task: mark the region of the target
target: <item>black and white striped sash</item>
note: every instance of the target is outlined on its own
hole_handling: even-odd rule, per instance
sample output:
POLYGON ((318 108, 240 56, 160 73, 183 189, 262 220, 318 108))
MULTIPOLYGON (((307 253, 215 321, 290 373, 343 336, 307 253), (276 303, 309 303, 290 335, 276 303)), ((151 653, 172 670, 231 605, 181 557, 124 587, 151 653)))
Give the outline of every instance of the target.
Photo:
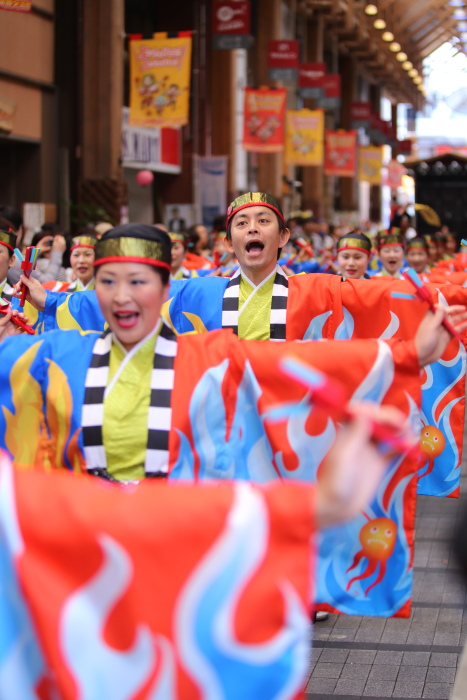
MULTIPOLYGON (((281 341, 286 340, 286 315, 288 292, 288 279, 286 275, 279 266, 277 266, 272 293, 270 323, 270 340, 281 341)), ((231 328, 237 336, 238 335, 239 301, 240 290, 241 270, 239 269, 231 279, 224 293, 222 311, 222 328, 231 328)))
MULTIPOLYGON (((177 351, 176 336, 166 323, 162 322, 161 328, 155 346, 154 361, 151 379, 151 394, 148 415, 148 438, 144 468, 146 476, 165 476, 168 471, 168 445, 172 419, 171 398, 174 382, 174 363, 177 351)), ((91 363, 86 375, 84 400, 82 410, 82 427, 85 457, 88 471, 98 475, 107 476, 107 463, 102 432, 105 393, 108 382, 112 333, 106 330, 98 339, 94 345, 91 363)))

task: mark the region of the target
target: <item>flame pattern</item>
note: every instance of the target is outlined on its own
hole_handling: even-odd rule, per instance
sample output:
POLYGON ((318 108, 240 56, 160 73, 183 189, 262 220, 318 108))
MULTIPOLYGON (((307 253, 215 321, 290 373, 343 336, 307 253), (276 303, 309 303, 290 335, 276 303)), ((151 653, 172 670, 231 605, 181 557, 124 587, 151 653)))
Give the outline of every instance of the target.
POLYGON ((309 625, 307 612, 290 582, 284 579, 282 589, 286 612, 283 626, 272 639, 260 644, 244 644, 235 638, 234 625, 235 610, 243 589, 265 556, 269 531, 267 510, 259 493, 241 483, 236 485, 235 499, 224 531, 189 579, 180 597, 176 614, 176 631, 182 663, 188 672, 196 681, 202 697, 206 700, 235 700, 240 697, 265 700, 294 698, 303 685, 307 665, 309 625))
MULTIPOLYGON (((460 342, 457 356, 449 361, 440 360, 425 368, 428 377, 422 386, 422 411, 417 429, 422 425, 431 425, 440 429, 446 440, 446 447, 441 454, 434 459, 434 468, 426 470, 426 460, 421 463, 418 493, 425 495, 448 496, 458 493, 460 483, 461 445, 454 433, 454 424, 453 409, 465 398, 466 350, 460 342)), ((350 311, 343 306, 343 319, 334 334, 334 339, 352 339, 354 332, 354 320, 350 311)), ((312 319, 304 338, 318 340, 324 338, 324 325, 332 312, 327 312, 312 319)), ((380 336, 380 340, 394 337, 400 327, 400 320, 394 312, 390 310, 390 322, 380 336)), ((445 306, 449 303, 438 289, 438 301, 445 306)))
POLYGON ((464 346, 459 342, 459 348, 455 357, 451 360, 441 360, 425 368, 426 379, 422 387, 423 395, 420 430, 423 426, 433 426, 442 431, 446 441, 445 448, 439 455, 434 458, 434 467, 431 471, 426 469, 426 459, 422 460, 420 467, 420 476, 418 488, 418 494, 448 496, 459 489, 460 477, 461 456, 452 425, 452 413, 454 408, 465 399, 462 391, 454 391, 454 398, 450 398, 455 387, 462 387, 465 380, 466 366, 466 352, 464 346))
MULTIPOLYGON (((196 477, 194 454, 199 457, 199 479, 219 478, 244 479, 261 482, 282 478, 316 483, 319 467, 335 439, 336 427, 332 420, 328 420, 320 434, 311 435, 304 429, 309 413, 305 411, 291 411, 286 420, 287 447, 296 457, 297 467, 293 470, 287 470, 282 452, 272 453, 264 423, 268 416, 268 412, 258 415, 257 407, 262 392, 247 360, 239 386, 231 432, 227 442, 226 409, 219 388, 228 369, 228 359, 219 365, 208 369, 200 379, 192 395, 189 413, 193 443, 181 431, 178 460, 170 474, 171 479, 192 479, 196 477), (208 394, 218 396, 216 406, 206 402, 208 394)), ((346 613, 388 616, 395 614, 410 598, 412 579, 410 566, 411 550, 405 528, 404 503, 414 475, 401 468, 402 459, 393 461, 367 516, 362 516, 351 523, 325 532, 320 541, 318 576, 318 601, 346 613), (346 591, 347 583, 360 571, 346 572, 360 546, 359 535, 364 518, 389 517, 398 524, 396 544, 384 581, 364 597, 359 585, 353 586, 351 591, 346 591)), ((380 403, 393 382, 395 369, 391 350, 385 342, 380 341, 373 365, 360 385, 355 390, 351 400, 371 400, 380 403)), ((407 422, 413 427, 419 420, 417 405, 406 395, 411 409, 407 422)))
POLYGON ((102 534, 98 539, 103 555, 103 564, 93 578, 69 597, 63 606, 59 625, 62 653, 78 688, 78 698, 85 700, 95 700, 105 697, 115 700, 128 700, 136 694, 149 679, 155 662, 155 656, 151 632, 147 626, 142 625, 137 629, 135 642, 130 650, 120 651, 109 647, 104 638, 103 630, 110 611, 129 585, 132 577, 132 566, 130 557, 123 547, 108 535, 102 534))
MULTIPOLYGON (((97 544, 102 556, 92 576, 75 588, 67 586, 67 593, 57 603, 58 621, 56 630, 60 660, 67 669, 57 674, 61 697, 67 700, 133 700, 137 697, 147 700, 175 700, 180 696, 180 674, 189 679, 193 696, 209 700, 294 700, 303 686, 309 658, 309 617, 301 595, 285 572, 277 584, 283 600, 283 615, 274 616, 275 631, 259 643, 242 641, 235 632, 237 609, 251 580, 259 571, 268 555, 271 535, 270 512, 265 495, 245 483, 238 483, 232 490, 230 503, 212 502, 225 510, 222 529, 216 537, 212 537, 181 583, 168 619, 171 639, 158 632, 152 614, 132 606, 125 614, 135 625, 131 645, 118 649, 106 640, 105 630, 111 613, 124 598, 136 578, 135 563, 130 552, 116 537, 98 529, 90 539, 79 541, 80 548, 97 544)), ((0 697, 11 697, 13 687, 15 700, 38 700, 37 687, 48 672, 50 642, 44 659, 16 575, 13 559, 27 555, 28 551, 18 524, 11 466, 0 463, 0 610, 2 622, 0 629, 0 697)), ((41 610, 39 630, 42 639, 49 618, 41 610)), ((262 588, 266 605, 275 591, 272 585, 262 588)), ((73 582, 73 570, 64 577, 73 582)), ((302 556, 306 556, 305 537, 302 556)))
POLYGON ((17 700, 37 700, 36 687, 45 674, 46 668, 43 656, 33 628, 31 617, 21 594, 18 580, 12 561, 20 557, 24 549, 24 544, 16 515, 12 468, 4 453, 0 453, 0 460, 0 632, 0 698, 12 698, 12 692, 17 700))
POLYGON ((229 366, 229 360, 226 359, 218 365, 207 370, 197 384, 190 403, 189 414, 193 438, 193 447, 187 437, 179 432, 181 444, 177 462, 169 475, 171 479, 192 479, 196 477, 193 450, 199 459, 199 470, 198 475, 200 479, 243 479, 262 484, 280 477, 273 463, 273 457, 262 418, 258 413, 257 402, 262 393, 249 362, 245 362, 245 369, 238 389, 235 413, 231 427, 228 434, 226 411, 219 389, 229 366))

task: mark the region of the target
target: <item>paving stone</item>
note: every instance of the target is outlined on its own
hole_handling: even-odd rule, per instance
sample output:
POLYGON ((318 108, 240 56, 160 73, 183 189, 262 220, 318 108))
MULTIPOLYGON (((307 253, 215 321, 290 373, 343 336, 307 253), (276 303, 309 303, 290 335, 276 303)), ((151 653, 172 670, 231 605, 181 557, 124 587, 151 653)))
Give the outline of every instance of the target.
POLYGON ((375 659, 374 664, 400 665, 402 659, 403 653, 402 651, 377 651, 375 659))
POLYGON ((320 648, 312 648, 311 653, 311 658, 312 662, 316 663, 320 657, 322 652, 322 649, 320 648))
POLYGON ((381 640, 382 632, 378 630, 364 629, 360 627, 355 637, 354 641, 358 642, 362 642, 372 644, 378 644, 381 640))
POLYGON ((421 698, 423 693, 424 683, 422 682, 415 682, 397 681, 394 688, 393 693, 393 698, 421 698))
POLYGON ((437 632, 434 637, 433 643, 434 645, 453 646, 459 646, 460 633, 455 634, 443 633, 439 633, 437 632))
POLYGON ((423 691, 422 698, 431 698, 434 700, 449 700, 452 690, 453 684, 447 683, 426 683, 423 691))
POLYGON ((346 679, 340 679, 337 683, 335 689, 335 694, 346 695, 350 695, 361 696, 363 692, 365 685, 366 680, 346 679))
POLYGON ((402 661, 402 665, 421 666, 427 666, 430 661, 430 652, 404 652, 402 661))
POLYGON ((370 664, 352 663, 347 663, 343 666, 340 678, 343 679, 364 679, 366 680, 369 674, 372 667, 370 664))
POLYGON ((347 659, 347 663, 366 664, 373 664, 376 654, 376 650, 351 650, 349 654, 347 659))
POLYGON ((336 679, 311 678, 306 688, 306 693, 317 694, 332 694, 335 688, 337 683, 336 679))
POLYGON ((432 667, 436 666, 447 667, 457 667, 457 660, 458 654, 454 653, 433 652, 430 659, 429 666, 432 667))
POLYGON ((320 662, 345 663, 349 654, 349 650, 335 649, 328 649, 324 648, 320 657, 320 662))
MULTIPOLYGON (((399 672, 397 677, 397 681, 409 682, 424 681, 427 675, 428 668, 425 666, 418 666, 404 665, 399 668, 399 672)), ((431 680, 449 680, 447 679, 435 679, 435 678, 431 680)))
POLYGON ((339 679, 343 666, 343 664, 331 663, 326 663, 318 662, 315 667, 312 673, 312 678, 330 678, 339 679))
POLYGON ((407 631, 385 630, 381 638, 380 643, 383 644, 402 644, 406 642, 409 632, 407 631))
POLYGON ((382 681, 395 681, 397 677, 399 670, 398 665, 393 665, 377 664, 373 666, 369 675, 369 680, 382 681))
POLYGON ((447 682, 454 683, 456 672, 456 668, 431 667, 433 668, 428 668, 428 672, 426 678, 426 682, 447 682))
POLYGON ((358 628, 363 619, 361 616, 342 615, 338 615, 336 620, 335 627, 343 627, 347 629, 358 628))
POLYGON ((355 640, 356 630, 340 630, 338 631, 334 631, 329 637, 329 641, 336 642, 343 642, 347 643, 355 640))
POLYGON ((378 681, 368 680, 364 690, 363 696, 369 696, 389 698, 392 694, 394 689, 395 683, 386 681, 378 681))

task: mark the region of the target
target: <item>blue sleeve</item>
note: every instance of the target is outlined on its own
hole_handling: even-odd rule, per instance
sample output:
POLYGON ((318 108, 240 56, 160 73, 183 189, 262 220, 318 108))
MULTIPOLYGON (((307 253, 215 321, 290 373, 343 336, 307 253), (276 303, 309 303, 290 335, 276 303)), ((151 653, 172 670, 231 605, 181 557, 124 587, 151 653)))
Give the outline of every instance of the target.
POLYGON ((22 335, 9 337, 0 345, 0 447, 4 449, 12 456, 19 444, 25 445, 27 441, 27 434, 28 428, 40 423, 38 412, 42 414, 42 401, 35 396, 35 390, 40 392, 41 380, 45 372, 46 364, 42 362, 35 362, 43 341, 35 336, 22 335), (36 380, 39 385, 33 383, 29 373, 34 364, 36 364, 36 380), (15 417, 23 422, 16 421, 18 425, 17 430, 12 427, 15 417))
POLYGON ((48 331, 55 330, 101 331, 104 329, 105 321, 100 309, 95 291, 86 291, 69 294, 65 292, 54 292, 48 291, 43 315, 44 319, 44 330, 48 331))

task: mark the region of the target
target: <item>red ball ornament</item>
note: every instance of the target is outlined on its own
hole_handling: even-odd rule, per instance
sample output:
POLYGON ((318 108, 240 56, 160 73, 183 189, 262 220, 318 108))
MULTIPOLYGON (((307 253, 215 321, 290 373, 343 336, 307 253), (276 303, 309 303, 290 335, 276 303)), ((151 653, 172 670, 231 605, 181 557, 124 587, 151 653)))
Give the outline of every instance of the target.
POLYGON ((139 185, 144 187, 149 185, 153 182, 154 178, 152 171, 148 170, 140 170, 136 175, 136 180, 139 185))

